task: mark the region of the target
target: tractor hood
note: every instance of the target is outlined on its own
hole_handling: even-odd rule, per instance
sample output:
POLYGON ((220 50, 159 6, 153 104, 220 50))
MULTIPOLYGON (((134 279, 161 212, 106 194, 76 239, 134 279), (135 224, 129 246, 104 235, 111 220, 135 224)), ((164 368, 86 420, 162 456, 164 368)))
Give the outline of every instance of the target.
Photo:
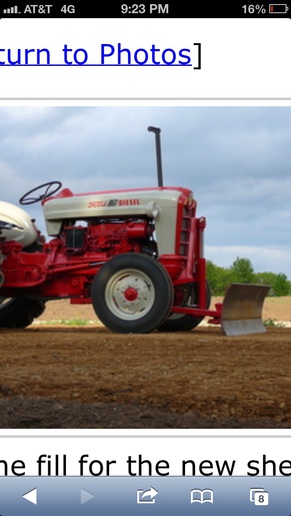
POLYGON ((179 203, 186 204, 194 204, 192 193, 189 189, 178 187, 159 187, 155 188, 141 189, 118 190, 80 194, 74 194, 68 189, 64 189, 56 196, 43 201, 43 208, 48 234, 52 236, 59 233, 61 225, 64 220, 86 220, 94 218, 110 218, 146 216, 153 219, 157 219, 162 211, 168 214, 171 221, 175 222, 177 207, 179 203))

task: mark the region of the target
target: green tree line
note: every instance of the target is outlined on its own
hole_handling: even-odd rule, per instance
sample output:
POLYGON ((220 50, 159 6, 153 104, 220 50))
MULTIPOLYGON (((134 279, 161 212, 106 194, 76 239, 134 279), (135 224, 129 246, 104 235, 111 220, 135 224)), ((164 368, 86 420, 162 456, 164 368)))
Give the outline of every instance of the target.
POLYGON ((271 286, 269 294, 271 296, 286 296, 291 294, 291 283, 283 272, 276 274, 272 272, 267 272, 255 273, 252 263, 248 258, 242 258, 238 257, 229 268, 226 268, 215 265, 212 261, 207 261, 207 278, 211 289, 212 295, 217 296, 224 295, 227 288, 230 283, 247 283, 267 285, 271 286))

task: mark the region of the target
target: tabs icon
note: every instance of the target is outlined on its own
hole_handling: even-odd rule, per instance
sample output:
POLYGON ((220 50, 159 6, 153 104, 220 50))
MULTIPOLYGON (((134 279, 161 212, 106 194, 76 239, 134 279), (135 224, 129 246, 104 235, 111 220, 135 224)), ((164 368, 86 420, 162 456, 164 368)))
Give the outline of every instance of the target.
POLYGON ((254 505, 260 506, 264 506, 269 505, 269 493, 262 488, 251 488, 250 491, 250 501, 254 503, 254 505))

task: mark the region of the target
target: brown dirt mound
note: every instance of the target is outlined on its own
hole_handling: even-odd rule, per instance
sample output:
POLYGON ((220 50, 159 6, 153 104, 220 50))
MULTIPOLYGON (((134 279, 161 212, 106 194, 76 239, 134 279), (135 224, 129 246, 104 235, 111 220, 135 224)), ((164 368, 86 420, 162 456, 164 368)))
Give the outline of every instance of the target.
MULTIPOLYGON (((269 327, 264 334, 234 338, 226 337, 218 327, 199 327, 194 331, 183 333, 162 333, 156 332, 146 335, 119 335, 111 333, 100 325, 82 326, 50 326, 38 324, 24 330, 0 330, 1 345, 0 428, 291 428, 291 402, 290 398, 291 368, 289 353, 291 342, 291 329, 269 327)), ((50 303, 41 320, 94 318, 90 306, 73 306, 63 301, 50 303)), ((264 319, 289 320, 291 311, 290 298, 282 298, 280 302, 267 305, 264 319)))

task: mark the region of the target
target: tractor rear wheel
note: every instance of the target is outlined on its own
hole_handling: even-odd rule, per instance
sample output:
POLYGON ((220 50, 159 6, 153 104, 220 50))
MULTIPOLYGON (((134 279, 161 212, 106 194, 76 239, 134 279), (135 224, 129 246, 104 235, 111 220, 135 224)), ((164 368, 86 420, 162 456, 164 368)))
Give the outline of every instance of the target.
POLYGON ((0 328, 24 328, 28 326, 33 322, 34 318, 39 317, 43 312, 45 308, 45 303, 40 300, 36 300, 28 298, 8 298, 0 297, 0 328))
MULTIPOLYGON (((172 313, 166 320, 166 321, 159 326, 158 330, 164 332, 189 331, 196 327, 201 323, 205 316, 194 316, 187 314, 176 313, 172 313)), ((193 306, 197 305, 198 295, 199 295, 197 283, 193 283, 179 287, 178 287, 175 293, 175 296, 182 299, 177 305, 186 306, 193 306)), ((206 282, 206 308, 209 308, 211 300, 211 293, 210 288, 208 282, 206 282)), ((174 304, 176 301, 174 299, 174 304)))
POLYGON ((134 253, 126 253, 116 256, 105 263, 95 277, 93 282, 91 294, 93 307, 98 318, 107 328, 116 333, 148 333, 157 328, 169 315, 173 302, 173 288, 171 280, 166 270, 155 260, 145 255, 134 253))

